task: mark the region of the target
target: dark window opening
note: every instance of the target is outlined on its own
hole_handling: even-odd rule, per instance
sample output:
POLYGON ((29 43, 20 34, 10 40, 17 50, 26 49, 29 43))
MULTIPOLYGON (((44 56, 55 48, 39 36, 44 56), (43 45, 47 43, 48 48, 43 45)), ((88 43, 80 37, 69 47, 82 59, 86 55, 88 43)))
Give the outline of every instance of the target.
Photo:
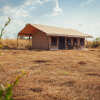
POLYGON ((65 49, 65 37, 59 37, 59 49, 65 49))
POLYGON ((74 43, 77 44, 78 42, 76 38, 74 38, 74 43))
POLYGON ((67 41, 68 45, 71 45, 71 39, 69 38, 67 38, 67 41))
POLYGON ((72 49, 72 47, 71 38, 67 38, 67 43, 68 49, 72 49))
POLYGON ((74 42, 73 44, 76 48, 78 44, 78 42, 77 38, 74 38, 73 42, 74 42))
POLYGON ((80 41, 80 45, 83 46, 84 46, 85 42, 84 43, 84 38, 81 38, 80 41))
POLYGON ((52 46, 56 46, 57 44, 57 37, 51 37, 51 44, 52 46))

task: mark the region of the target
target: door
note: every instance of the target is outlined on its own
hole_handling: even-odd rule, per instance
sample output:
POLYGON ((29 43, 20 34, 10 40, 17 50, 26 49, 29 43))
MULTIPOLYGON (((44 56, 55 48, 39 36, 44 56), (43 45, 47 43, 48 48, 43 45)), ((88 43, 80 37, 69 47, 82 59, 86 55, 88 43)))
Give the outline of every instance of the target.
POLYGON ((59 49, 65 49, 65 37, 59 37, 59 49))

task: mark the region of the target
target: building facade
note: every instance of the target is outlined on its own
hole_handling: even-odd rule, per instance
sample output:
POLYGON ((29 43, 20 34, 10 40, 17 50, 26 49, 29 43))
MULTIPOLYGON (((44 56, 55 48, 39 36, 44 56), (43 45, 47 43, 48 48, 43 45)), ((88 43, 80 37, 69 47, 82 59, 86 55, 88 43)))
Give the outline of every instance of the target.
POLYGON ((18 37, 20 36, 20 37, 24 36, 22 37, 28 36, 29 38, 32 37, 32 47, 30 48, 35 49, 42 49, 51 50, 66 49, 80 49, 85 47, 85 38, 88 38, 92 36, 87 35, 75 30, 71 29, 66 29, 55 27, 53 27, 45 25, 38 25, 34 24, 34 25, 27 24, 24 28, 25 29, 23 29, 19 32, 18 37))

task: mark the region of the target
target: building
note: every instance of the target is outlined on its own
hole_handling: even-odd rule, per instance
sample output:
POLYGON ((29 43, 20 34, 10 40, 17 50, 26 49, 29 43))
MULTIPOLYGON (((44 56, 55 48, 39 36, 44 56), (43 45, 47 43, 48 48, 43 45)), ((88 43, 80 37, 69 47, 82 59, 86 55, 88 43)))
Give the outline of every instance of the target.
POLYGON ((85 44, 85 40, 86 38, 90 38, 92 37, 86 34, 84 34, 76 30, 72 29, 67 29, 50 26, 37 24, 30 25, 32 24, 28 24, 18 33, 18 37, 29 37, 29 40, 31 36, 32 40, 32 49, 44 49, 49 50, 64 49, 84 48, 85 44))

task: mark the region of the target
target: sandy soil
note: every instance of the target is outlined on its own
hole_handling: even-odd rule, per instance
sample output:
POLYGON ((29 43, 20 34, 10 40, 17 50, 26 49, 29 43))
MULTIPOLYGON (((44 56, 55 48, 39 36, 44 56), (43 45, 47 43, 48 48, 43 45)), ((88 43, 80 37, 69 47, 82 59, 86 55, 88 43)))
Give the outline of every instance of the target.
POLYGON ((48 51, 20 50, 0 50, 1 53, 0 58, 0 82, 5 83, 14 81, 16 76, 18 76, 23 69, 27 74, 26 76, 25 76, 20 80, 18 85, 14 88, 14 92, 13 96, 15 100, 100 100, 100 49, 90 49, 88 50, 66 50, 52 51, 48 51))

